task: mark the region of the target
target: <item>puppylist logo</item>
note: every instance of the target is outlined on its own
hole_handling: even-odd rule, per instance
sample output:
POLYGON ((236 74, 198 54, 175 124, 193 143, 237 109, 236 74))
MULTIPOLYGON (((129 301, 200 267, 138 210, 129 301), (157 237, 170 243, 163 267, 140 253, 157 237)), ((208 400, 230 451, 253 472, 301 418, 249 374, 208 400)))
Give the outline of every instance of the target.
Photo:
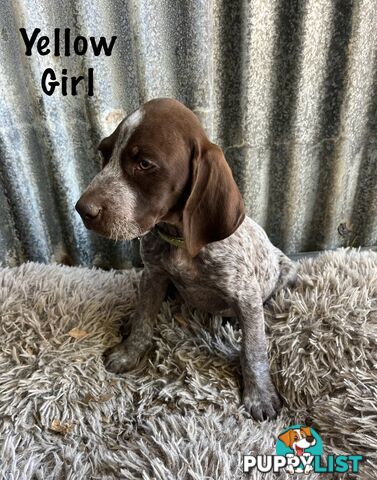
POLYGON ((322 457, 323 453, 323 448, 322 441, 318 433, 311 427, 300 425, 293 425, 283 430, 278 437, 276 445, 276 455, 257 455, 259 456, 245 455, 243 458, 243 470, 246 474, 254 469, 264 473, 272 471, 276 473, 283 469, 290 474, 302 473, 307 474, 311 472, 318 473, 359 473, 359 463, 364 459, 361 455, 329 455, 325 458, 322 457))

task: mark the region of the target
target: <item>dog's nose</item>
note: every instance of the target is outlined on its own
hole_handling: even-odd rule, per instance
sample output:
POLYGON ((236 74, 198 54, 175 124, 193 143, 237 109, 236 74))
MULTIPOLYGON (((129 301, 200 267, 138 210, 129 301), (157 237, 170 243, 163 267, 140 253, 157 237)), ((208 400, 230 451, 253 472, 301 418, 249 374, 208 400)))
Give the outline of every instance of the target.
POLYGON ((310 443, 312 443, 314 441, 314 437, 312 436, 306 436, 306 440, 310 443))
POLYGON ((80 199, 77 203, 75 207, 77 211, 80 215, 84 221, 91 222, 92 222, 99 219, 101 212, 101 208, 93 202, 80 199))

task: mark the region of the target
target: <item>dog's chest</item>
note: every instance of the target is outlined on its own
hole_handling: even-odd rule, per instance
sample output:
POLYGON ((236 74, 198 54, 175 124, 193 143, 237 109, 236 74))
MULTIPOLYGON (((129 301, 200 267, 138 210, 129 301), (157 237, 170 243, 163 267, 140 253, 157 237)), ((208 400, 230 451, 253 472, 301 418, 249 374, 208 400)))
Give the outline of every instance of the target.
POLYGON ((224 295, 219 284, 218 275, 199 260, 191 258, 185 250, 179 248, 172 251, 170 255, 166 257, 163 263, 164 268, 167 273, 186 303, 202 310, 210 312, 219 312, 228 308, 224 295))
POLYGON ((171 248, 168 244, 158 250, 158 255, 145 245, 143 251, 143 258, 146 263, 157 265, 166 273, 186 303, 201 310, 213 313, 222 312, 228 309, 228 305, 221 287, 221 283, 219 278, 215 271, 210 266, 198 259, 193 259, 183 248, 171 248))
POLYGON ((164 268, 169 274, 172 278, 176 278, 177 280, 191 282, 198 278, 200 274, 198 262, 194 259, 190 257, 186 250, 179 248, 173 248, 170 253, 163 258, 162 264, 164 268))

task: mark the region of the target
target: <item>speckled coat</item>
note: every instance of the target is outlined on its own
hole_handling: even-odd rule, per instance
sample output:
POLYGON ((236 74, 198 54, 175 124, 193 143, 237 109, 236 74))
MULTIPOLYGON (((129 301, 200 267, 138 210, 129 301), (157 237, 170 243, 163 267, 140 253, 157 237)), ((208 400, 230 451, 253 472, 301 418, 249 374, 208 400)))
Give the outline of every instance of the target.
POLYGON ((246 216, 242 197, 221 149, 209 140, 198 119, 188 108, 173 99, 155 99, 145 104, 123 121, 113 133, 102 141, 99 148, 103 155, 104 166, 81 197, 76 206, 87 227, 115 239, 130 239, 141 235, 141 252, 145 267, 140 284, 139 300, 133 320, 130 336, 105 353, 105 364, 112 372, 122 372, 132 369, 151 345, 153 326, 170 282, 174 284, 186 302, 199 309, 210 312, 237 316, 242 330, 241 362, 243 377, 243 400, 246 408, 257 419, 275 416, 280 406, 280 401, 270 378, 263 314, 263 302, 278 288, 294 277, 292 262, 271 244, 263 229, 246 216), (155 227, 183 237, 185 248, 175 247, 161 238, 155 227))
POLYGON ((241 324, 243 334, 241 360, 244 384, 243 399, 245 406, 256 419, 273 418, 280 409, 280 402, 270 378, 265 334, 264 329, 263 304, 274 292, 295 279, 295 264, 278 249, 272 245, 263 229, 250 218, 246 216, 239 228, 229 237, 221 241, 211 243, 204 247, 196 258, 192 258, 185 249, 175 247, 161 239, 156 230, 143 237, 141 243, 141 252, 145 267, 140 285, 140 300, 131 335, 124 345, 117 346, 109 353, 107 365, 111 370, 120 371, 129 370, 137 364, 139 354, 147 349, 151 339, 154 319, 164 298, 169 280, 173 283, 186 303, 203 311, 229 316, 237 316, 241 324))

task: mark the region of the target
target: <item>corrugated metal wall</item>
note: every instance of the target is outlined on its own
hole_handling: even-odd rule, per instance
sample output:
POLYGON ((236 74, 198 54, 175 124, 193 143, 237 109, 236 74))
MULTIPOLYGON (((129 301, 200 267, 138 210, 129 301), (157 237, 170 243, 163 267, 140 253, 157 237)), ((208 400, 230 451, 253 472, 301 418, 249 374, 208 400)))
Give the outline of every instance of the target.
POLYGON ((0 261, 9 264, 30 260, 123 266, 130 252, 130 247, 101 239, 86 231, 74 210, 74 205, 81 191, 98 170, 100 163, 96 150, 100 138, 112 131, 122 117, 150 98, 161 96, 176 97, 193 109, 202 120, 212 140, 223 148, 245 198, 249 214, 266 228, 273 241, 288 253, 328 248, 347 244, 370 245, 377 243, 377 152, 376 118, 377 50, 377 0, 352 1, 344 0, 190 0, 54 0, 1 0, 0 75, 0 212, 0 261), (25 55, 25 47, 19 31, 24 26, 29 34, 37 27, 52 39, 55 28, 70 28, 72 35, 117 37, 112 56, 95 56, 89 52, 84 56, 25 55), (43 71, 49 66, 59 73, 65 67, 70 75, 85 75, 89 66, 94 68, 95 95, 62 96, 59 92, 49 97, 42 93, 40 82, 43 71))

